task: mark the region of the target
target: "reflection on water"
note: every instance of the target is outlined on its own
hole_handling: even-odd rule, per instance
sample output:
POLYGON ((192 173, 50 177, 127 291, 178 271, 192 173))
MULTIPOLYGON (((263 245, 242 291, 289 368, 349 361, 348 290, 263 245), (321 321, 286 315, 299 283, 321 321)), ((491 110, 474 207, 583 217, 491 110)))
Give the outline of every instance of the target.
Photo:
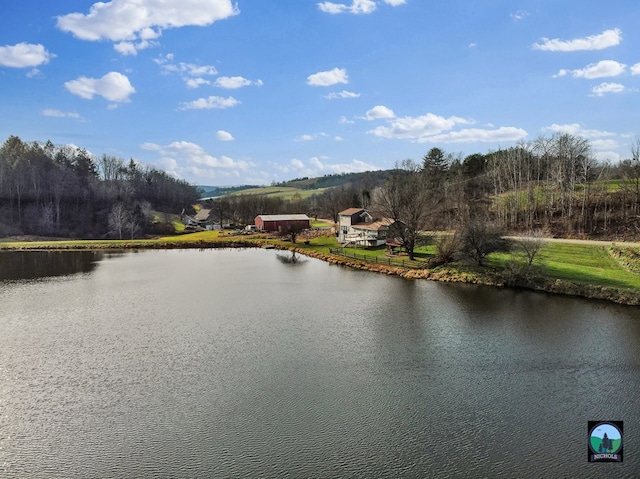
POLYGON ((408 280, 341 268, 308 258, 302 263, 291 263, 291 255, 267 250, 170 251, 127 254, 101 263, 91 274, 39 282, 0 282, 0 477, 21 478, 244 477, 445 477, 581 477, 638 477, 640 416, 640 317, 637 308, 519 291, 408 280), (587 464, 588 420, 624 420, 626 441, 624 464, 587 464))
POLYGON ((46 277, 70 275, 70 274, 91 272, 103 257, 103 253, 95 251, 0 251, 0 280, 13 280, 34 279, 46 277))
POLYGON ((283 253, 277 253, 276 256, 279 261, 283 264, 290 265, 299 265, 304 263, 307 261, 306 257, 298 254, 294 251, 283 253))

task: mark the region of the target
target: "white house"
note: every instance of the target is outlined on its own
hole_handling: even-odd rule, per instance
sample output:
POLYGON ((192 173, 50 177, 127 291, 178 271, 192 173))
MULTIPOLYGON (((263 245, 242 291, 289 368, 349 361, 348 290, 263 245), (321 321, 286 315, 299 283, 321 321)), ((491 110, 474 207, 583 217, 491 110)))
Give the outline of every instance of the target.
POLYGON ((386 219, 375 219, 366 209, 360 208, 349 208, 339 213, 338 218, 338 242, 343 246, 349 245, 371 247, 380 246, 385 244, 389 227, 393 221, 386 219))

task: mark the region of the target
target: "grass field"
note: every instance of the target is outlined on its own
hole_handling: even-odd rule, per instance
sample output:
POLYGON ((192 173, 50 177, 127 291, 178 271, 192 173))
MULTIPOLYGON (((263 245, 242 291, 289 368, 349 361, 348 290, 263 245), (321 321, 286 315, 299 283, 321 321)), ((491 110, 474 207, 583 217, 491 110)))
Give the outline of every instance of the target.
POLYGON ((299 188, 279 186, 271 186, 269 187, 262 187, 246 189, 233 193, 233 195, 261 195, 271 197, 279 197, 288 200, 292 200, 296 198, 305 199, 315 195, 321 194, 325 189, 318 189, 308 190, 299 188))
POLYGON ((608 253, 606 247, 589 245, 558 243, 548 243, 540 253, 542 263, 546 269, 548 275, 554 278, 581 283, 619 288, 630 288, 640 290, 640 276, 625 269, 608 253))

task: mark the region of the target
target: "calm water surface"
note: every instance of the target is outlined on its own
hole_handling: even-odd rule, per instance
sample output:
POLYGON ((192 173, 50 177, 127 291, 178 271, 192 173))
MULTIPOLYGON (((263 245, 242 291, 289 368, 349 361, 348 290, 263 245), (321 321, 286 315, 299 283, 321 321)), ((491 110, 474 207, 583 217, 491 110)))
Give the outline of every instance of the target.
MULTIPOLYGON (((289 253, 260 250, 176 250, 77 257, 64 262, 62 277, 47 267, 39 274, 4 274, 0 283, 0 477, 6 478, 399 477, 640 477, 640 314, 636 308, 533 293, 414 281, 344 269, 309 258, 292 264, 289 253), (588 420, 624 420, 624 462, 620 464, 587 464, 588 420)), ((18 271, 16 264, 59 262, 59 257, 19 258, 17 253, 0 253, 0 271, 18 271)))

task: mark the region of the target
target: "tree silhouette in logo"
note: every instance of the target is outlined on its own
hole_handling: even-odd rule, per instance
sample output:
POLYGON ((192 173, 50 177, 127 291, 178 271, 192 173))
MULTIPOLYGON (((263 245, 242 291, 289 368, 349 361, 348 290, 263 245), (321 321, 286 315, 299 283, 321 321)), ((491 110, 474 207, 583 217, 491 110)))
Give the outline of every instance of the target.
POLYGON ((607 453, 609 449, 613 448, 612 447, 612 441, 610 440, 605 432, 601 442, 600 449, 599 453, 607 453))

